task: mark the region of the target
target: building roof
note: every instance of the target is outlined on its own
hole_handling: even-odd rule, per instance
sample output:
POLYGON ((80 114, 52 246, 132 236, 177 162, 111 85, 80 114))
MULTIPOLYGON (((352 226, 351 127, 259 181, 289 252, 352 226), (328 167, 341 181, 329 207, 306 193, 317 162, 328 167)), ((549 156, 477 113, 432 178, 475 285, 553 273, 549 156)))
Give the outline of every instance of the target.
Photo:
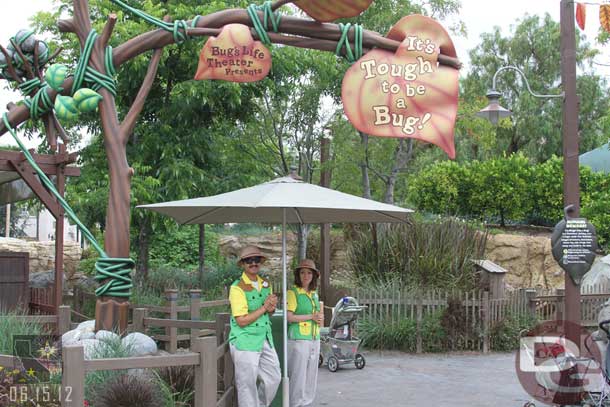
POLYGON ((501 274, 507 273, 507 270, 500 266, 489 260, 472 260, 473 263, 480 268, 490 273, 494 273, 501 274))
POLYGON ((579 162, 581 165, 585 165, 591 168, 593 171, 600 172, 610 173, 610 143, 608 143, 598 148, 585 153, 579 156, 579 162))

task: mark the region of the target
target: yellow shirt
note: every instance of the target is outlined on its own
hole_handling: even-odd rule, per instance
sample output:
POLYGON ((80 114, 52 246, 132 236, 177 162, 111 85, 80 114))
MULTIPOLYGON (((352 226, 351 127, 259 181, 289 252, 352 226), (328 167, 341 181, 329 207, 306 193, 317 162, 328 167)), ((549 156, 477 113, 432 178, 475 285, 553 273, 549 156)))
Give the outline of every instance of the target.
MULTIPOLYGON (((229 298, 233 317, 243 316, 248 314, 248 307, 246 297, 244 291, 239 286, 235 285, 230 287, 229 298)), ((263 281, 264 281, 261 277, 257 275, 257 291, 261 292, 263 281)), ((246 284, 252 285, 252 281, 248 277, 244 271, 241 277, 246 284)), ((271 286, 269 291, 273 292, 272 291, 271 286)))

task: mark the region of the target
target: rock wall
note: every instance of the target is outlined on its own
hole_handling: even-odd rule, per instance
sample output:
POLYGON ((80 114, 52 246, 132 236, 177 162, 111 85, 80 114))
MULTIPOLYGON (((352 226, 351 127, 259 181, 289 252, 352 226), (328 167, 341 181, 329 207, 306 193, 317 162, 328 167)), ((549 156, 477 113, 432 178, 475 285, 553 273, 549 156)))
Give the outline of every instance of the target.
MULTIPOLYGON (((545 235, 490 234, 488 238, 485 257, 508 270, 505 281, 510 288, 528 288, 532 287, 551 288, 563 288, 564 275, 562 270, 554 260, 551 251, 550 237, 545 235)), ((270 259, 263 268, 268 270, 271 275, 279 275, 281 268, 281 234, 279 233, 257 236, 225 236, 220 239, 220 250, 223 255, 229 257, 236 257, 243 246, 251 244, 259 247, 270 259)), ((342 285, 350 281, 351 277, 346 258, 346 246, 342 236, 333 235, 331 249, 331 283, 342 285)), ((288 264, 291 266, 296 248, 296 237, 289 232, 288 237, 288 264)), ((318 248, 312 246, 307 250, 311 257, 318 262, 318 248)))
MULTIPOLYGON (((30 275, 53 270, 55 266, 55 241, 49 241, 44 242, 34 241, 29 241, 13 238, 0 238, 0 251, 5 252, 29 252, 29 269, 30 275)), ((76 242, 68 241, 64 243, 64 272, 67 280, 71 279, 76 272, 81 256, 81 250, 80 245, 76 242)))
MULTIPOLYGON (((243 247, 249 245, 254 245, 260 248, 263 253, 270 259, 263 265, 262 269, 272 276, 280 276, 282 268, 281 262, 282 244, 280 232, 257 236, 236 236, 230 235, 221 237, 219 241, 220 251, 223 256, 227 258, 236 258, 243 247)), ((345 241, 340 237, 333 236, 331 250, 331 282, 335 284, 339 284, 349 278, 349 274, 346 263, 346 256, 345 241)), ((292 281, 291 275, 297 248, 297 239, 295 234, 287 233, 287 260, 289 276, 289 280, 292 281)), ((318 248, 309 244, 308 249, 308 255, 318 263, 318 248)), ((320 232, 312 232, 318 234, 320 232)))
POLYGON ((564 273, 552 256, 550 237, 546 236, 535 236, 504 234, 489 235, 486 249, 485 258, 490 260, 508 270, 505 281, 510 287, 517 288, 537 287, 542 288, 562 288, 564 281, 564 273))
MULTIPOLYGON (((279 275, 281 271, 281 263, 282 243, 281 232, 252 236, 238 236, 230 235, 221 237, 219 241, 220 251, 223 256, 227 258, 237 258, 242 248, 249 245, 254 245, 260 248, 261 252, 270 259, 263 265, 262 269, 267 271, 272 275, 279 275)), ((287 265, 291 265, 296 251, 296 237, 291 233, 287 233, 287 265)))

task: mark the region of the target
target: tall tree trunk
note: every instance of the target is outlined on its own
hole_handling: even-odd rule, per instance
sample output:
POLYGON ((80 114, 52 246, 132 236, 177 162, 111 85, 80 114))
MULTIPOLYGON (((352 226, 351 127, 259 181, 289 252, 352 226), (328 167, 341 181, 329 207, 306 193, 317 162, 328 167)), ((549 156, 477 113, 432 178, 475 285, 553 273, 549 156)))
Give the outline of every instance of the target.
POLYGON ((394 159, 394 164, 390 174, 387 178, 385 183, 386 185, 386 190, 384 196, 384 202, 390 204, 394 204, 394 192, 397 179, 400 172, 404 170, 412 159, 413 139, 409 139, 406 144, 404 139, 400 139, 398 145, 395 150, 394 159))
POLYGON ((362 185, 363 197, 367 199, 371 199, 370 180, 368 170, 368 135, 362 132, 358 132, 361 138, 361 143, 363 147, 365 155, 364 161, 360 164, 362 173, 362 185))
POLYGON ((199 261, 198 265, 199 277, 200 289, 204 290, 204 284, 205 262, 205 224, 199 224, 199 242, 198 255, 199 261))
POLYGON ((149 264, 149 255, 151 231, 149 218, 146 216, 140 228, 138 236, 138 256, 136 274, 136 279, 140 284, 148 278, 149 264))
POLYGON ((301 225, 297 225, 298 245, 298 255, 299 261, 306 258, 307 252, 307 241, 310 228, 310 225, 301 225))

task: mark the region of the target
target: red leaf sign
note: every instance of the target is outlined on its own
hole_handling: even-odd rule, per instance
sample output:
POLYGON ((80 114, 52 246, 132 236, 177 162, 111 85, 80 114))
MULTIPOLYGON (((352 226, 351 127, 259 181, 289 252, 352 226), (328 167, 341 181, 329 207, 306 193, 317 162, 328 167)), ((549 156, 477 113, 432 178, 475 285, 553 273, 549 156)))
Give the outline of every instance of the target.
POLYGON ((345 113, 356 129, 374 136, 403 138, 408 137, 435 144, 443 149, 450 158, 455 158, 454 135, 453 130, 457 113, 458 87, 458 70, 437 64, 439 48, 448 56, 456 56, 452 41, 442 26, 435 21, 425 16, 413 15, 401 19, 391 30, 387 37, 402 42, 396 53, 385 50, 375 49, 367 53, 348 70, 343 80, 342 89, 342 97, 345 113))
POLYGON ((247 26, 239 24, 229 24, 224 27, 218 37, 210 37, 205 44, 200 54, 198 68, 195 76, 195 80, 217 79, 235 82, 254 82, 265 78, 269 72, 272 64, 271 52, 259 41, 254 41, 247 26))
POLYGON ((329 22, 341 18, 353 17, 357 16, 369 7, 373 0, 299 0, 294 2, 294 4, 318 22, 329 22))
POLYGON ((579 3, 577 3, 576 10, 576 20, 578 25, 580 29, 584 31, 585 27, 586 17, 586 8, 585 4, 579 3))

